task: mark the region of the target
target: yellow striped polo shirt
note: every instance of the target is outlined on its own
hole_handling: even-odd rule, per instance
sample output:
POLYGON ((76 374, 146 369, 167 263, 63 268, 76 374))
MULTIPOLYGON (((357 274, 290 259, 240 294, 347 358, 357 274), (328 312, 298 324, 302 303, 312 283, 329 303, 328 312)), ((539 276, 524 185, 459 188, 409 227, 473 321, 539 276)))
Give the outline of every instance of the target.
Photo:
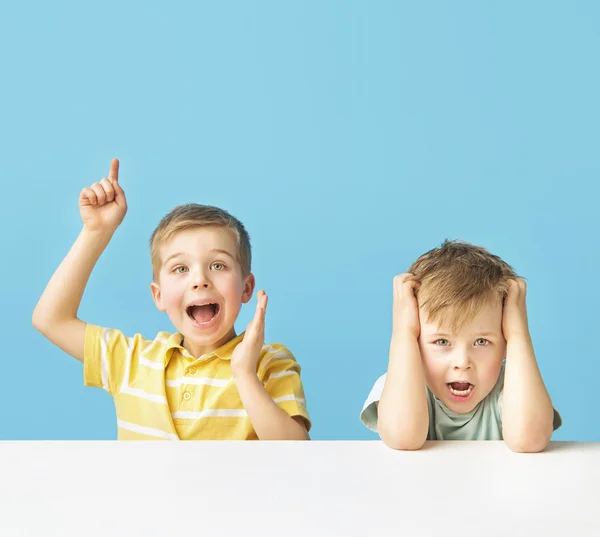
MULTIPOLYGON (((104 388, 114 399, 117 417, 118 439, 227 440, 258 439, 231 376, 230 360, 233 350, 243 338, 243 333, 211 353, 194 359, 181 345, 183 337, 180 333, 170 334, 162 331, 152 340, 146 340, 139 334, 128 338, 120 331, 87 324, 84 357, 84 385, 104 388)), ((310 422, 300 375, 300 367, 289 350, 281 344, 264 345, 259 359, 258 376, 275 403, 290 416, 303 416, 309 429, 310 422)))

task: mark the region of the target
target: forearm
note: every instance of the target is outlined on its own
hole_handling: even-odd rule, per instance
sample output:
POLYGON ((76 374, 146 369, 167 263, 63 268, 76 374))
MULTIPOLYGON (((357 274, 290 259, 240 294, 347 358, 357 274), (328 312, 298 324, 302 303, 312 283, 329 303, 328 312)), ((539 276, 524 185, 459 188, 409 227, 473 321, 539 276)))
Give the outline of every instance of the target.
POLYGON ((411 450, 421 448, 426 440, 429 425, 429 421, 425 381, 418 342, 416 337, 411 334, 393 334, 390 346, 390 358, 384 387, 378 408, 378 431, 382 439, 390 448, 411 450))
POLYGON ((530 338, 526 336, 507 342, 507 353, 503 397, 502 425, 504 438, 509 447, 515 451, 534 452, 542 451, 549 442, 553 429, 553 407, 539 370, 535 357, 533 346, 530 338))
POLYGON ((83 229, 68 253, 51 278, 38 302, 33 314, 33 325, 42 332, 49 326, 76 318, 78 309, 86 286, 92 271, 97 261, 109 242, 112 235, 90 232, 83 229))
POLYGON ((308 440, 309 438, 306 428, 277 406, 258 378, 256 374, 249 373, 233 377, 243 404, 259 440, 308 440))

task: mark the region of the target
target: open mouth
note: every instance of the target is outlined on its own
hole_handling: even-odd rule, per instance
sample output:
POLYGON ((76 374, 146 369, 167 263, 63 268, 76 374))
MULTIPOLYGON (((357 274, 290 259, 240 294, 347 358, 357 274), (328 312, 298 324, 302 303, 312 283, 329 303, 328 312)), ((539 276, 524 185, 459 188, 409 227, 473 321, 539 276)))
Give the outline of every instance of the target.
POLYGON ((207 304, 192 305, 187 307, 186 311, 189 317, 196 323, 202 325, 210 323, 218 314, 220 310, 220 306, 215 303, 205 303, 207 304))
POLYGON ((475 386, 468 382, 457 381, 459 382, 455 382, 447 383, 447 387, 450 393, 455 400, 462 401, 466 401, 470 398, 475 386))

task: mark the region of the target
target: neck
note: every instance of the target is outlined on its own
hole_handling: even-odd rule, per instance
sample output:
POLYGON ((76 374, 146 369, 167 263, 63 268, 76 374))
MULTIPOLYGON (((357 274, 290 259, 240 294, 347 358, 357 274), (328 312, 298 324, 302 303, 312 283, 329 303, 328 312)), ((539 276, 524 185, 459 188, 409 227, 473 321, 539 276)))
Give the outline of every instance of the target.
POLYGON ((187 350, 189 354, 196 358, 198 358, 203 355, 213 352, 233 339, 237 336, 237 335, 233 326, 228 333, 220 339, 208 345, 197 344, 189 338, 183 337, 181 344, 181 346, 187 350))

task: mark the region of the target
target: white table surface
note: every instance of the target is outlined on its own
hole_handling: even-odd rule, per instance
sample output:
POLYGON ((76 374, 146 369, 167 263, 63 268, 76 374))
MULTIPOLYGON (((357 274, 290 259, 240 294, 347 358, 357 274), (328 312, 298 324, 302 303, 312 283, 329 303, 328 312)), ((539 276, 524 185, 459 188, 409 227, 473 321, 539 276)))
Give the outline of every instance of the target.
POLYGON ((99 536, 250 535, 291 537, 311 535, 362 536, 516 536, 527 535, 600 537, 600 443, 553 443, 541 454, 514 454, 501 442, 429 442, 419 452, 396 452, 377 442, 105 442, 13 442, 0 442, 0 536, 99 536))

